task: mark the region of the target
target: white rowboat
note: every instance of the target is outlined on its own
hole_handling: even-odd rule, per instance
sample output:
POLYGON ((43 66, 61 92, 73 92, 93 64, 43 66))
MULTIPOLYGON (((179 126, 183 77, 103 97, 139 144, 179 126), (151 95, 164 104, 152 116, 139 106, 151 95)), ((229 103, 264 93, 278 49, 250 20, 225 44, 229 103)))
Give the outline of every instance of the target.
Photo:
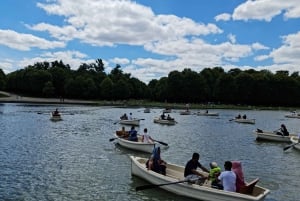
POLYGON ((197 115, 200 116, 219 116, 219 113, 213 113, 207 112, 209 113, 205 112, 197 112, 197 115))
POLYGON ((182 111, 181 110, 180 115, 190 115, 191 113, 191 112, 187 110, 186 111, 182 111))
POLYGON ((294 136, 290 134, 289 136, 285 136, 276 134, 275 132, 271 132, 267 131, 256 130, 255 132, 254 130, 254 134, 256 134, 256 140, 265 140, 269 141, 284 142, 291 142, 291 136, 294 136))
POLYGON ((116 139, 119 145, 128 149, 129 149, 142 152, 151 153, 152 153, 153 149, 155 145, 155 143, 146 143, 141 141, 141 136, 138 136, 138 142, 132 141, 130 141, 124 138, 120 138, 119 136, 115 134, 116 139))
POLYGON ((160 185, 160 187, 170 192, 183 196, 203 201, 263 201, 268 193, 270 192, 268 189, 255 185, 251 194, 243 194, 234 192, 230 192, 216 189, 211 187, 208 181, 201 186, 197 184, 192 184, 185 181, 183 177, 184 173, 184 167, 168 163, 167 164, 166 172, 166 176, 156 173, 157 172, 147 170, 145 164, 148 159, 138 157, 130 156, 131 160, 131 174, 139 177, 155 185, 160 185), (174 183, 171 185, 161 185, 162 184, 166 184, 168 183, 174 183))
POLYGON ((299 137, 295 136, 292 136, 291 138, 291 142, 294 144, 293 147, 298 150, 300 151, 300 143, 298 143, 299 141, 298 142, 299 137))
POLYGON ((290 118, 296 118, 300 119, 300 113, 294 112, 290 114, 286 114, 285 117, 290 118))
POLYGON ((174 120, 162 119, 159 117, 155 117, 157 118, 154 118, 153 122, 156 123, 168 125, 175 125, 176 123, 176 121, 174 120))
POLYGON ((129 125, 139 126, 140 124, 140 120, 142 119, 133 119, 131 120, 120 120, 119 122, 120 124, 129 125))
POLYGON ((232 120, 238 123, 251 124, 255 124, 255 119, 247 119, 237 118, 232 120))
POLYGON ((50 120, 53 121, 61 121, 62 119, 61 115, 59 114, 50 113, 50 120))

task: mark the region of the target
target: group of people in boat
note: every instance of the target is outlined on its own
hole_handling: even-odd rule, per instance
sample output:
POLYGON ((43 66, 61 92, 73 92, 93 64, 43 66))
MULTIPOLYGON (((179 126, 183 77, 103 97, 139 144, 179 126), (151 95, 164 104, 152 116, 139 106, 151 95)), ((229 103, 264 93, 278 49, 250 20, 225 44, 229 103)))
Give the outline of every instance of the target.
POLYGON ((164 112, 163 112, 160 117, 162 120, 170 120, 171 121, 175 119, 173 118, 168 114, 167 117, 164 112))
POLYGON ((132 113, 129 114, 129 118, 125 112, 120 118, 122 120, 132 120, 133 119, 132 114, 132 113))
POLYGON ((238 116, 234 117, 237 119, 247 119, 247 117, 245 113, 242 117, 239 113, 238 116))
MULTIPOLYGON (((131 126, 131 129, 128 131, 126 131, 124 126, 123 126, 121 131, 117 131, 117 135, 122 138, 126 139, 130 141, 133 141, 138 142, 138 135, 139 135, 135 128, 135 126, 131 126)), ((141 142, 150 143, 154 143, 154 139, 148 134, 148 129, 146 128, 144 128, 143 133, 141 136, 141 142)))
MULTIPOLYGON (((224 170, 223 172, 216 162, 210 162, 210 169, 208 169, 202 165, 199 161, 200 157, 199 153, 194 152, 190 160, 186 163, 184 171, 184 175, 185 179, 192 183, 202 185, 206 180, 210 181, 212 188, 216 188, 222 190, 234 192, 242 192, 242 189, 246 187, 246 183, 245 183, 242 169, 241 162, 237 161, 225 161, 224 166, 224 170), (201 168, 202 172, 197 171, 197 168, 201 168)), ((166 175, 167 163, 161 158, 160 151, 160 147, 155 147, 150 157, 146 163, 146 168, 161 174, 166 175)))

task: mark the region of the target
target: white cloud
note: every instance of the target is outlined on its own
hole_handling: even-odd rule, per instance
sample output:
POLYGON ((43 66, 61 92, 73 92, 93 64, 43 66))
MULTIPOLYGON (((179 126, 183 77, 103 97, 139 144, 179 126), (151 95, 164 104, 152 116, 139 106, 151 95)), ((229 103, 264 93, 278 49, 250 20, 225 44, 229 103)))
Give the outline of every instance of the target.
POLYGON ((236 36, 232 34, 228 34, 227 37, 231 43, 234 43, 232 44, 236 43, 236 36))
POLYGON ((115 58, 108 60, 112 63, 118 64, 122 66, 123 65, 129 64, 130 62, 130 60, 126 58, 115 58))
POLYGON ((231 19, 231 15, 227 13, 223 13, 221 14, 216 16, 215 19, 217 22, 220 21, 229 21, 231 19))
POLYGON ((253 19, 254 20, 261 20, 268 21, 268 22, 272 20, 272 18, 282 13, 283 13, 285 18, 299 18, 300 16, 300 5, 298 0, 283 0, 285 1, 279 0, 249 0, 235 8, 235 9, 231 17, 235 20, 245 20, 245 21, 253 19))
POLYGON ((28 51, 32 49, 33 48, 46 49, 50 49, 66 47, 64 43, 59 41, 50 41, 30 34, 26 34, 18 33, 12 30, 0 30, 0 45, 3 45, 13 49, 24 51, 28 51))

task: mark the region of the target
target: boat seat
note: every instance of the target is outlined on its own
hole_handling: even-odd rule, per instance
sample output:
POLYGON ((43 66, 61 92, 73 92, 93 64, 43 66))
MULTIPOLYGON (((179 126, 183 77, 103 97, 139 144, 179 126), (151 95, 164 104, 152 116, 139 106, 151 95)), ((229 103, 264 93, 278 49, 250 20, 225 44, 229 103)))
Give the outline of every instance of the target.
POLYGON ((252 181, 248 183, 244 186, 242 186, 239 192, 239 193, 248 194, 252 194, 255 186, 256 184, 259 180, 259 178, 257 178, 252 181))

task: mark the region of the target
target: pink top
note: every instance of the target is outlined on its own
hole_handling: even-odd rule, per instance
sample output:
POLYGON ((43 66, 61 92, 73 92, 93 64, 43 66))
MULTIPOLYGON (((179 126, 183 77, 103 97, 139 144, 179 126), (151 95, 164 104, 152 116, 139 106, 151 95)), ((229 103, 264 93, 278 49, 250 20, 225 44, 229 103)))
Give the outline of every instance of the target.
POLYGON ((246 185, 244 179, 244 178, 241 162, 239 161, 232 161, 232 171, 236 174, 237 178, 236 183, 236 191, 239 192, 239 191, 241 188, 241 187, 246 185))

